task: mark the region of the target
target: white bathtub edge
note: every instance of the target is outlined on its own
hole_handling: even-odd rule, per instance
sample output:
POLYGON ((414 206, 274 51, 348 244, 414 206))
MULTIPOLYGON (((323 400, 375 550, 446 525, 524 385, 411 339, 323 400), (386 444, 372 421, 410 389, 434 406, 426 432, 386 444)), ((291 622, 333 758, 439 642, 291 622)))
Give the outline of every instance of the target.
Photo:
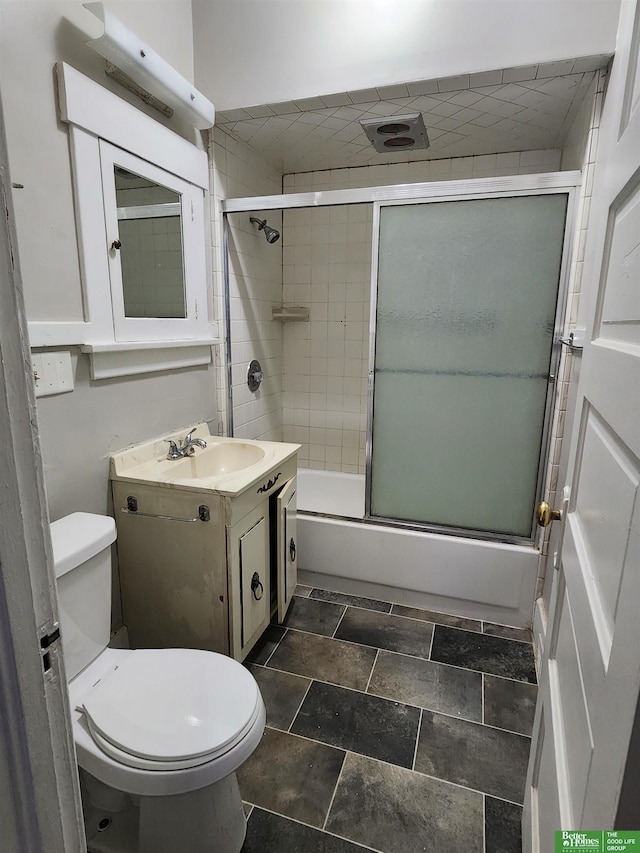
POLYGON ((423 533, 301 514, 297 519, 299 556, 300 582, 345 593, 361 595, 455 615, 519 627, 531 627, 539 553, 533 548, 423 533))

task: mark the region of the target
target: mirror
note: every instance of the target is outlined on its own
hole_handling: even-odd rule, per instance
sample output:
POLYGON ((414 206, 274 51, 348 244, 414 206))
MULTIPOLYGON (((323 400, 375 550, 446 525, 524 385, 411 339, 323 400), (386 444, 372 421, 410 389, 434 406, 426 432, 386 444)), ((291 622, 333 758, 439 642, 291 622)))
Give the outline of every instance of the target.
POLYGON ((182 194, 134 173, 119 165, 114 165, 114 171, 125 318, 186 318, 184 259, 181 212, 182 206, 182 194))

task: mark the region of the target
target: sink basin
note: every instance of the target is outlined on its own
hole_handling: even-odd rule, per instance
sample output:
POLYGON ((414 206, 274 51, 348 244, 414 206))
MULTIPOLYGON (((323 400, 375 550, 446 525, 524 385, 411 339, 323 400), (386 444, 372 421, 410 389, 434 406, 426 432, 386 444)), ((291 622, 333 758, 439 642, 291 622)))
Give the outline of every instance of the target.
POLYGON ((194 478, 201 479, 220 476, 237 472, 256 464, 264 458, 265 452, 261 447, 246 442, 224 443, 208 444, 206 449, 196 448, 193 456, 188 457, 178 460, 169 460, 165 469, 168 474, 179 479, 187 479, 194 478))
POLYGON ((195 446, 193 456, 173 460, 167 459, 168 438, 181 443, 188 428, 163 439, 157 439, 134 446, 111 456, 110 471, 112 479, 176 489, 214 492, 224 495, 237 495, 257 481, 263 479, 297 452, 299 445, 276 442, 222 437, 210 434, 206 424, 199 424, 194 432, 194 437, 203 439, 207 444, 206 448, 195 446))

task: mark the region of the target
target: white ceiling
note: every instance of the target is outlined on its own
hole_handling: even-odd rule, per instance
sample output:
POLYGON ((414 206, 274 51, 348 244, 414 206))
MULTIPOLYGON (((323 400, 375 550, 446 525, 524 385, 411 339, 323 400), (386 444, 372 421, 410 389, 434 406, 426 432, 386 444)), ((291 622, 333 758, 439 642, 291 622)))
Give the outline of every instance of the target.
POLYGON ((596 70, 606 65, 610 57, 602 55, 558 62, 415 82, 229 111, 217 114, 216 125, 248 144, 283 174, 348 167, 561 147, 596 70), (429 149, 379 154, 373 149, 359 123, 363 119, 407 114, 422 112, 430 142, 429 149))

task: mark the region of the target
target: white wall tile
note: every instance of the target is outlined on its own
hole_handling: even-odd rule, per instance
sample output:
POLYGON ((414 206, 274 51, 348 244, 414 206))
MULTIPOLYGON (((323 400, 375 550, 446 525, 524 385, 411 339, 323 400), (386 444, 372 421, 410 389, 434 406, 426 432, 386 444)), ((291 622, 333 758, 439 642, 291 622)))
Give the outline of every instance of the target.
MULTIPOLYGON (((230 291, 231 295, 231 356, 235 433, 240 437, 282 440, 283 393, 282 388, 282 328, 271 321, 271 306, 280 304, 282 297, 282 243, 268 244, 249 220, 249 214, 235 214, 230 217, 229 242, 230 291), (256 356, 261 360, 266 377, 259 391, 253 395, 246 386, 246 372, 249 361, 256 356)), ((245 144, 239 142, 218 128, 210 134, 209 149, 212 161, 211 178, 211 243, 214 260, 214 300, 217 306, 216 316, 224 318, 222 307, 223 282, 220 252, 221 238, 219 203, 221 198, 251 195, 273 194, 281 191, 283 177, 245 144)), ((217 372, 218 408, 222 424, 226 421, 227 402, 226 371, 217 372)), ((281 213, 270 211, 267 215, 273 227, 282 229, 281 213)))

